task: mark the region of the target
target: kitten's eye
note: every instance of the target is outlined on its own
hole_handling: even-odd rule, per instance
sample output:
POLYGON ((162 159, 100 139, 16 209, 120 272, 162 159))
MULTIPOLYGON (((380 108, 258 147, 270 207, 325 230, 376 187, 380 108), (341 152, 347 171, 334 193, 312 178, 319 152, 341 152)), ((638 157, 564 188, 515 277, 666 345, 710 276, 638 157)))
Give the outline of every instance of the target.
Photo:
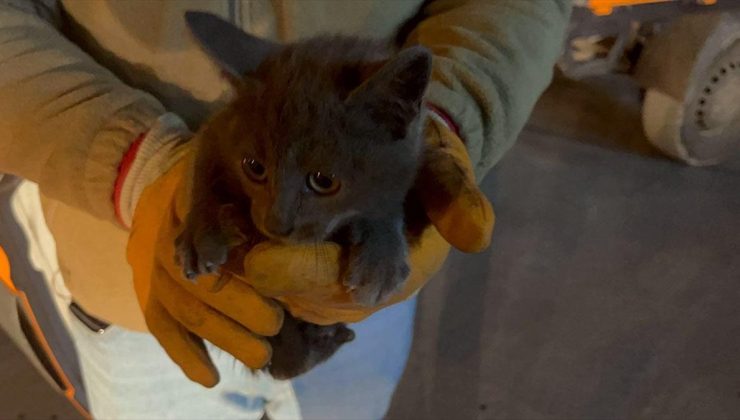
POLYGON ((308 175, 307 182, 308 187, 320 195, 331 195, 336 193, 340 187, 340 182, 335 178, 333 174, 325 174, 321 172, 316 172, 308 175))
POLYGON ((261 183, 265 181, 267 177, 266 169, 262 164, 253 158, 245 157, 242 161, 242 168, 246 175, 254 182, 261 183))

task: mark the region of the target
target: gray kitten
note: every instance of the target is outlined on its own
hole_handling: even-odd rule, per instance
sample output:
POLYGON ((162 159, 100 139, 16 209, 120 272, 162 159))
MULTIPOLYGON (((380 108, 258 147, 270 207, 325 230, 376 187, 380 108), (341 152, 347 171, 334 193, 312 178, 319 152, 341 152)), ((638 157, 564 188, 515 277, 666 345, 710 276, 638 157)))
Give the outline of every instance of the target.
MULTIPOLYGON (((409 273, 403 206, 416 177, 422 154, 421 120, 422 100, 431 72, 431 54, 423 47, 413 47, 394 54, 379 42, 339 36, 317 37, 282 46, 239 32, 238 38, 231 38, 228 49, 242 51, 230 63, 219 57, 217 44, 211 51, 231 73, 237 92, 234 100, 216 114, 202 127, 194 162, 192 207, 176 245, 178 258, 188 279, 219 270, 233 250, 243 251, 266 238, 286 243, 338 242, 346 251, 346 267, 342 281, 357 302, 368 305, 380 304, 401 287, 409 273)), ((272 338, 273 356, 270 372, 281 379, 298 375, 331 356, 344 342, 353 339, 353 333, 342 324, 322 327, 290 318, 279 335, 272 338)), ((190 14, 187 19, 218 19, 210 15, 190 14)))

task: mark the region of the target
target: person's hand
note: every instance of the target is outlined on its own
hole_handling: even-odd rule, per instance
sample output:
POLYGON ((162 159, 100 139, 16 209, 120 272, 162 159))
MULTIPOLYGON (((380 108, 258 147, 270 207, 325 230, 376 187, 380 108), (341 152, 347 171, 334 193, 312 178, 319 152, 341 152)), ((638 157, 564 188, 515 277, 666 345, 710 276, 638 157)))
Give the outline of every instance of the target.
POLYGON ((273 297, 282 302, 294 316, 313 323, 326 325, 338 322, 357 322, 384 307, 408 298, 418 290, 442 266, 451 245, 465 252, 477 252, 487 247, 490 241, 495 219, 491 204, 477 187, 471 163, 464 144, 459 137, 443 124, 433 121, 428 124, 426 132, 427 143, 423 165, 416 186, 426 213, 433 225, 426 229, 417 243, 412 243, 409 258, 411 273, 402 291, 379 307, 364 307, 354 302, 341 282, 340 246, 329 243, 318 245, 282 245, 272 242, 262 242, 244 256, 244 272, 238 277, 252 285, 261 295, 273 297))
POLYGON ((132 228, 127 250, 128 261, 132 268, 134 285, 148 328, 171 358, 191 380, 210 387, 218 383, 219 375, 209 356, 203 342, 203 338, 229 353, 250 368, 261 368, 269 362, 272 349, 263 337, 276 334, 282 325, 283 315, 282 308, 276 302, 261 297, 246 283, 239 281, 224 281, 215 275, 200 276, 195 284, 184 278, 182 270, 175 262, 175 240, 187 211, 189 190, 186 184, 190 156, 187 155, 145 189, 138 200, 133 217, 132 228), (212 291, 217 283, 222 284, 218 291, 212 291))
MULTIPOLYGON (((282 246, 267 242, 257 245, 244 259, 244 273, 239 261, 230 261, 222 271, 223 275, 200 276, 195 284, 185 279, 180 268, 175 262, 175 240, 188 209, 189 200, 186 182, 190 155, 183 158, 145 189, 138 199, 128 246, 128 259, 134 273, 134 285, 149 330, 189 378, 208 387, 218 383, 218 374, 203 344, 203 338, 222 348, 250 367, 258 368, 269 362, 270 346, 262 337, 276 334, 281 326, 283 314, 280 305, 259 295, 272 296, 283 302, 297 317, 319 324, 359 321, 381 308, 366 308, 354 303, 340 284, 340 247, 327 243, 318 247, 282 246)), ((465 147, 459 138, 440 124, 431 124, 427 132, 428 147, 418 187, 427 214, 437 228, 427 228, 409 254, 412 271, 403 291, 383 306, 405 299, 421 287, 427 279, 439 269, 449 250, 449 243, 465 251, 471 252, 486 248, 494 223, 492 207, 477 188, 465 147)))

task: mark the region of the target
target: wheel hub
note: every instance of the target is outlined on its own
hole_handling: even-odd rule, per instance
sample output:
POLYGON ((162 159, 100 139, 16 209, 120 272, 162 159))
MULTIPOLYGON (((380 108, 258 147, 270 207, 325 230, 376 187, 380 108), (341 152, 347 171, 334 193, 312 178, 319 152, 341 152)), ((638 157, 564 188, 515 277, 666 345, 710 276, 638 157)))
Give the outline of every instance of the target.
POLYGON ((730 46, 724 49, 701 74, 695 75, 695 84, 690 90, 690 98, 686 103, 684 125, 682 129, 683 144, 686 152, 693 160, 702 164, 711 164, 726 160, 737 149, 740 141, 740 39, 736 38, 730 46))
POLYGON ((740 121, 740 41, 738 41, 717 58, 714 63, 708 70, 705 77, 698 86, 698 94, 692 107, 695 127, 703 135, 724 133, 726 127, 736 124, 740 121))

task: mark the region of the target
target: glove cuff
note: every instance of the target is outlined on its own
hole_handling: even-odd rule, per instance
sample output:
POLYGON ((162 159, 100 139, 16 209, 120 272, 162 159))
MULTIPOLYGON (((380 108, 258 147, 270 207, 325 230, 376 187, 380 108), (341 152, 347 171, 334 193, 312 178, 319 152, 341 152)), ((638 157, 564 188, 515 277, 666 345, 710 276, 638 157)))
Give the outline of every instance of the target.
POLYGON ((438 123, 444 126, 455 134, 462 139, 460 132, 459 127, 449 115, 449 114, 439 107, 431 103, 427 102, 426 106, 428 110, 428 114, 429 118, 438 123))
POLYGON ((125 228, 130 228, 135 208, 142 191, 174 165, 185 153, 184 144, 191 138, 192 134, 185 123, 176 114, 166 113, 159 117, 149 131, 141 134, 132 144, 122 159, 115 184, 113 201, 117 219, 125 228))

